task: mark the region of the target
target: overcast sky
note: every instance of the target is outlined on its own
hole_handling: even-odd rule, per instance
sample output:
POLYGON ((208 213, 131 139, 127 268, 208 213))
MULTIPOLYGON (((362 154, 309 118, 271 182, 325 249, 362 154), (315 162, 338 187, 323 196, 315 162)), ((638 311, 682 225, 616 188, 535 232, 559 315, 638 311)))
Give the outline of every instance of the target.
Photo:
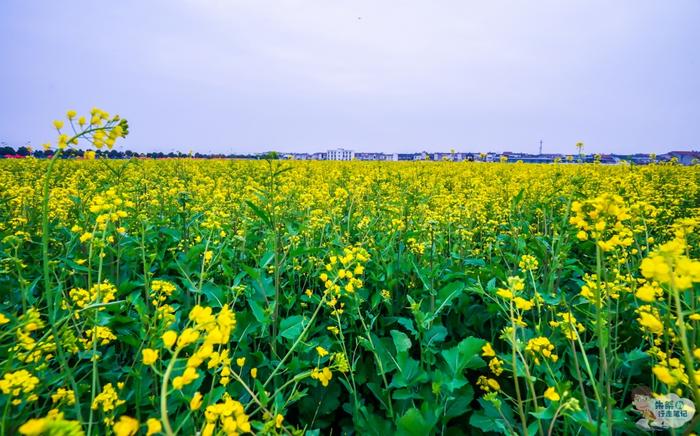
POLYGON ((700 149, 700 0, 539 0, 533 1, 385 0, 132 0, 108 1, 1 0, 0 11, 0 140, 18 146, 29 140, 36 146, 55 137, 50 122, 72 108, 84 112, 96 106, 129 119, 132 132, 120 148, 142 151, 194 150, 203 152, 318 151, 340 146, 360 151, 517 151, 536 152, 542 139, 545 152, 574 153, 576 141, 583 141, 587 152, 643 152, 700 149))

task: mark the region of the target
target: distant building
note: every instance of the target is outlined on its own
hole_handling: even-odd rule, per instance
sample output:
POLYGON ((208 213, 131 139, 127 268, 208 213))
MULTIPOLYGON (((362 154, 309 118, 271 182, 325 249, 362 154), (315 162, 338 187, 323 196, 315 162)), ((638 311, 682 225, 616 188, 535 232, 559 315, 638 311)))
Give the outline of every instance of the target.
POLYGON ((639 165, 644 165, 648 164, 652 162, 652 157, 648 154, 637 153, 632 155, 623 155, 617 156, 622 160, 631 163, 639 165))
POLYGON ((396 153, 395 155, 395 159, 393 160, 400 161, 410 161, 417 160, 416 158, 417 154, 415 153, 396 153))
POLYGON ((367 161, 389 161, 394 160, 394 154, 388 154, 379 152, 369 153, 361 153, 357 152, 359 153, 354 153, 354 159, 358 160, 367 161))
POLYGON ((453 160, 453 156, 451 153, 447 152, 436 152, 431 154, 430 160, 437 161, 442 161, 453 160))
POLYGON ((308 153, 286 153, 282 155, 287 159, 300 160, 308 160, 312 159, 312 155, 308 153))
POLYGON ((671 151, 661 156, 659 156, 669 160, 673 158, 676 158, 680 164, 686 165, 690 165, 700 160, 700 151, 671 151))
POLYGON ((348 161, 353 160, 355 155, 354 151, 341 148, 336 149, 332 149, 327 151, 326 160, 348 161))

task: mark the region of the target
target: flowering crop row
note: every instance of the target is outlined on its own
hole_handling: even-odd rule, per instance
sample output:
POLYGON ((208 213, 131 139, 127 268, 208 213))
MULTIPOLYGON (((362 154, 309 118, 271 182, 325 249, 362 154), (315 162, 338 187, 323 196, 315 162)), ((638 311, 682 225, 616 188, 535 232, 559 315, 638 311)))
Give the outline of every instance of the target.
MULTIPOLYGON (((5 434, 327 434, 333 432, 402 435, 504 433, 530 434, 635 432, 631 393, 636 386, 648 386, 655 394, 676 393, 700 405, 700 304, 695 293, 700 283, 700 168, 669 165, 632 166, 491 164, 435 162, 396 163, 162 160, 29 160, 0 161, 0 433, 5 434)), ((59 149, 84 139, 109 147, 129 130, 125 122, 98 110, 75 125, 76 137, 60 136, 59 149)), ((697 426, 694 419, 681 430, 697 426)))

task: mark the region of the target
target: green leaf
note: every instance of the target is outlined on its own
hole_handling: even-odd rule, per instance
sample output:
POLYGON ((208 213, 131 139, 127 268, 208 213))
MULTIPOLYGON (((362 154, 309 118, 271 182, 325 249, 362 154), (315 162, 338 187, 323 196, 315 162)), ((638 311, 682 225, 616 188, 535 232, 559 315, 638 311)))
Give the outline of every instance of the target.
MULTIPOLYGON (((469 419, 469 424, 485 432, 490 432, 507 433, 507 428, 503 420, 503 419, 493 405, 484 400, 480 399, 479 402, 482 405, 483 409, 474 412, 469 419)), ((508 414, 504 413, 507 418, 508 414)), ((502 411, 504 411, 502 405, 502 411)))
POLYGON ((393 339, 394 344, 398 353, 406 352, 410 349, 411 345, 411 341, 408 336, 404 333, 400 331, 396 330, 391 330, 390 333, 393 339))
MULTIPOLYGON (((593 422, 589 420, 584 410, 580 410, 566 416, 571 419, 578 425, 585 429, 592 434, 596 433, 597 429, 597 422, 593 422)), ((606 426, 603 424, 603 428, 606 426)))
POLYGON ((243 269, 252 279, 256 281, 260 279, 260 274, 259 270, 258 270, 246 265, 240 265, 241 269, 243 269))
POLYGON ((247 301, 256 320, 261 323, 266 325, 270 323, 269 316, 265 312, 258 302, 252 299, 248 299, 247 301))
MULTIPOLYGON (((396 361, 391 353, 387 349, 389 342, 388 338, 380 338, 373 333, 370 333, 372 339, 371 343, 367 338, 361 337, 358 338, 360 346, 361 346, 367 350, 376 353, 377 357, 375 357, 381 361, 385 374, 396 368, 396 361)), ((376 371, 378 375, 381 372, 377 364, 376 371)))
POLYGON ((392 394, 392 398, 396 400, 407 400, 414 399, 418 397, 418 395, 409 388, 404 388, 400 389, 396 389, 392 394))
POLYGON ((418 333, 415 328, 412 320, 408 318, 402 317, 400 317, 396 319, 397 323, 398 323, 411 333, 414 337, 418 337, 418 333))
POLYGON ((443 342, 447 335, 448 331, 444 326, 440 325, 434 325, 426 332, 424 336, 423 341, 426 346, 431 347, 438 343, 443 342))
POLYGON ((540 407, 538 411, 534 412, 530 412, 530 416, 531 415, 541 420, 547 420, 551 419, 554 415, 558 407, 558 403, 551 403, 547 408, 540 407))
POLYGON ((458 392, 456 397, 448 399, 444 413, 445 417, 450 418, 456 417, 464 414, 470 410, 470 404, 474 396, 474 391, 471 385, 466 385, 466 387, 458 392))
POLYGON ((274 252, 272 251, 268 251, 270 252, 267 252, 260 258, 258 267, 262 269, 262 268, 266 268, 270 262, 274 259, 274 252))
POLYGON ((207 299, 207 303, 214 308, 218 308, 222 306, 222 301, 224 301, 224 296, 222 288, 212 283, 205 283, 202 287, 201 293, 205 295, 207 299))
POLYGON ((376 436, 386 436, 394 433, 394 428, 391 422, 382 418, 381 415, 368 410, 364 405, 359 407, 359 413, 354 416, 357 433, 362 434, 376 436))
POLYGON ((400 370, 395 373, 391 383, 390 382, 390 387, 395 388, 399 388, 418 385, 427 379, 427 374, 421 372, 418 360, 408 357, 406 353, 401 353, 397 358, 398 368, 400 370))
POLYGON ((480 357, 481 349, 485 342, 483 339, 468 337, 463 340, 455 347, 442 351, 441 355, 446 362, 450 371, 453 376, 459 375, 463 370, 480 368, 487 365, 480 357))
POLYGON ((397 421, 398 428, 397 435, 406 436, 424 436, 430 434, 432 427, 425 419, 419 410, 415 408, 411 408, 397 421))
POLYGON ((468 258, 463 260, 463 264, 466 266, 472 266, 483 267, 487 265, 483 259, 475 258, 468 258))
POLYGON ((383 387, 378 386, 377 383, 370 382, 364 385, 370 390, 374 396, 381 404, 384 409, 388 409, 386 402, 387 391, 383 389, 383 387))
POLYGON ((279 335, 287 339, 294 340, 300 335, 304 328, 305 320, 303 316, 299 315, 295 315, 287 318, 281 321, 279 335))
POLYGON ((268 215, 261 209, 249 200, 244 201, 251 209, 254 213, 256 215, 260 218, 269 226, 271 226, 271 221, 268 215))
POLYGON ((438 291, 438 298, 441 304, 447 304, 453 298, 459 295, 463 291, 464 287, 464 283, 460 281, 461 282, 452 282, 446 285, 438 291))
POLYGON ((643 365, 649 358, 648 354, 640 349, 635 349, 621 355, 622 361, 622 367, 624 372, 629 374, 633 376, 641 373, 643 365))

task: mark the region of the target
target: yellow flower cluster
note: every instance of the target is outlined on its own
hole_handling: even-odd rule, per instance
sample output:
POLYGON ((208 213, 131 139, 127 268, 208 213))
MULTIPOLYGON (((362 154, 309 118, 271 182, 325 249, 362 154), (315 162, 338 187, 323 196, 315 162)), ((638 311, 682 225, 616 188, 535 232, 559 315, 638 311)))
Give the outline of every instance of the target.
POLYGON ((332 372, 329 367, 324 367, 321 371, 318 367, 313 369, 311 375, 312 378, 318 380, 324 387, 328 387, 329 382, 332 378, 332 372))
POLYGON ((635 293, 635 297, 643 302, 648 303, 653 302, 662 297, 664 292, 662 287, 655 281, 647 281, 643 280, 641 286, 637 289, 635 293))
POLYGON ((634 233, 630 226, 631 215, 630 210, 621 196, 605 193, 595 198, 581 202, 577 201, 573 202, 571 206, 572 213, 569 222, 579 229, 577 236, 581 241, 591 238, 596 240, 599 247, 606 252, 631 246, 634 241, 634 233))
POLYGON ((251 428, 248 415, 246 415, 243 406, 240 402, 233 400, 226 392, 221 402, 208 406, 205 411, 206 424, 202 432, 202 436, 210 436, 214 435, 218 424, 220 431, 229 436, 235 436, 239 434, 247 433, 251 432, 251 428))
MULTIPOLYGON (((500 288, 496 291, 496 295, 506 300, 511 300, 515 307, 516 308, 521 311, 528 311, 533 308, 538 300, 541 301, 541 298, 537 293, 533 299, 526 299, 518 295, 519 293, 523 291, 525 287, 525 283, 522 278, 515 276, 507 277, 508 288, 500 288)), ((523 327, 526 325, 522 320, 520 315, 516 320, 517 324, 523 327)))
MULTIPOLYGON (((95 218, 95 222, 98 230, 104 231, 109 223, 118 223, 122 219, 128 217, 127 208, 132 208, 135 206, 134 202, 124 199, 120 193, 114 188, 110 188, 101 194, 94 197, 89 208, 90 212, 97 214, 95 218)), ((125 229, 120 226, 116 229, 120 233, 124 233, 125 229)))
POLYGON ((496 355, 495 351, 493 349, 491 344, 487 342, 482 348, 482 356, 485 357, 495 357, 496 355))
MULTIPOLYGON (((653 373, 659 381, 670 387, 673 387, 680 383, 681 384, 687 385, 689 380, 685 370, 685 365, 682 364, 678 358, 672 358, 662 361, 651 369, 653 373)), ((697 381, 700 381, 700 374, 696 374, 697 381)))
POLYGON ((175 285, 167 281, 161 280, 153 280, 151 283, 151 290, 150 294, 152 299, 152 304, 157 307, 166 301, 167 298, 171 296, 176 289, 175 285))
POLYGON ((523 255, 519 263, 519 268, 524 271, 533 271, 537 269, 539 265, 538 259, 531 255, 523 255))
POLYGON ((607 281, 599 280, 597 274, 585 274, 583 279, 585 284, 581 286, 580 295, 592 303, 596 303, 599 297, 602 302, 609 298, 615 300, 619 299, 622 293, 630 292, 629 281, 627 277, 623 277, 617 276, 613 281, 607 281))
POLYGON ((529 340, 525 348, 525 351, 534 358, 535 364, 540 364, 540 357, 556 362, 558 359, 558 354, 553 353, 555 346, 545 337, 537 337, 529 340))
POLYGON ((26 363, 38 364, 37 369, 42 369, 45 367, 45 362, 51 360, 55 351, 55 343, 51 334, 45 339, 36 340, 32 336, 35 332, 39 332, 45 328, 45 324, 38 310, 32 307, 19 317, 18 321, 20 326, 16 331, 16 345, 10 348, 19 360, 26 363))
POLYGON ((678 237, 660 246, 641 262, 641 271, 644 277, 654 280, 660 284, 669 286, 679 290, 686 290, 691 288, 694 283, 700 283, 700 261, 689 258, 686 254, 688 247, 685 239, 678 237))
POLYGON ((482 375, 477 378, 477 386, 485 392, 500 391, 501 387, 497 380, 482 375))
POLYGON ((557 313, 557 316, 560 319, 556 321, 549 321, 550 326, 554 328, 558 328, 564 334, 566 338, 572 341, 576 340, 579 334, 585 332, 585 326, 579 322, 571 312, 557 313))
POLYGON ((661 335, 664 331, 664 327, 659 314, 658 309, 650 305, 642 305, 636 310, 638 314, 637 320, 644 331, 656 335, 661 335))
POLYGON ((344 248, 342 256, 330 256, 329 261, 325 266, 325 272, 318 275, 324 286, 324 295, 328 295, 327 305, 333 309, 333 314, 341 314, 343 311, 344 303, 338 304, 338 299, 344 294, 352 294, 357 290, 363 287, 363 282, 360 277, 364 274, 364 265, 369 259, 369 255, 366 250, 360 247, 354 247, 350 248, 344 248))
POLYGON ((490 360, 488 365, 490 370, 495 376, 499 376, 503 371, 502 366, 504 362, 498 358, 496 357, 495 357, 490 360))
POLYGON ((420 243, 414 238, 412 237, 407 239, 406 243, 409 250, 411 252, 415 254, 420 255, 424 254, 425 250, 425 245, 424 243, 420 243))
POLYGON ((144 365, 152 365, 158 360, 159 352, 158 350, 155 350, 148 348, 142 350, 142 358, 144 365))
MULTIPOLYGON (((128 124, 117 115, 112 116, 107 112, 98 108, 91 108, 89 115, 90 118, 89 125, 86 116, 81 116, 77 118, 77 123, 80 130, 84 129, 90 133, 88 138, 99 150, 105 146, 109 149, 113 148, 117 138, 126 136, 128 133, 128 124)), ((63 150, 68 144, 73 145, 77 144, 77 139, 69 140, 68 134, 60 133, 64 126, 64 122, 60 120, 54 120, 53 125, 59 133, 57 149, 63 150)), ((75 131, 75 125, 77 112, 73 110, 69 110, 66 115, 69 122, 75 131)), ((43 144, 45 150, 50 150, 50 143, 43 144)))
POLYGON ((175 320, 175 308, 169 304, 165 303, 168 298, 172 296, 176 289, 175 285, 167 281, 155 279, 151 283, 149 295, 156 310, 156 320, 161 321, 166 327, 172 324, 175 320))
POLYGON ((61 435, 80 436, 84 435, 81 425, 79 421, 64 419, 64 414, 55 409, 51 409, 45 418, 31 419, 20 426, 18 430, 20 434, 28 436, 55 435, 61 435))
POLYGON ((80 342, 82 343, 85 350, 89 350, 93 348, 94 345, 98 344, 103 346, 108 344, 117 339, 116 335, 112 331, 109 327, 101 326, 94 326, 86 332, 87 338, 80 338, 80 342))
POLYGON ((53 403, 62 402, 68 405, 74 405, 76 400, 75 398, 75 394, 73 390, 64 388, 58 388, 55 394, 51 396, 53 403))
POLYGON ((120 399, 112 383, 108 383, 103 387, 101 392, 96 396, 91 406, 92 410, 102 410, 106 414, 115 410, 120 405, 124 404, 124 400, 120 399))
POLYGON ((5 373, 0 381, 0 390, 4 394, 10 396, 13 405, 20 405, 23 401, 28 402, 32 402, 37 400, 38 396, 33 392, 39 383, 39 379, 28 371, 23 369, 12 373, 5 373))
MULTIPOLYGON (((69 296, 73 303, 77 308, 82 309, 92 304, 104 304, 115 300, 117 291, 116 287, 106 280, 102 283, 98 283, 92 286, 89 291, 81 288, 74 288, 69 291, 69 296)), ((77 310, 75 314, 76 319, 80 318, 77 310)), ((98 310, 104 310, 104 307, 99 307, 98 310)))
POLYGON ((225 386, 229 383, 231 374, 231 360, 228 349, 215 351, 213 346, 225 345, 229 343, 230 335, 236 324, 235 315, 228 306, 222 307, 218 314, 214 315, 211 308, 197 305, 189 312, 189 319, 194 327, 187 327, 178 336, 176 332, 172 330, 167 331, 162 337, 164 345, 169 348, 176 344, 179 351, 197 342, 202 338, 201 346, 194 351, 187 360, 187 366, 182 374, 174 378, 172 383, 175 389, 181 389, 198 378, 197 368, 208 359, 208 369, 219 368, 220 383, 225 386))
POLYGON ((331 358, 332 360, 334 369, 342 373, 346 373, 350 370, 350 366, 347 358, 344 353, 337 352, 333 354, 331 358))

